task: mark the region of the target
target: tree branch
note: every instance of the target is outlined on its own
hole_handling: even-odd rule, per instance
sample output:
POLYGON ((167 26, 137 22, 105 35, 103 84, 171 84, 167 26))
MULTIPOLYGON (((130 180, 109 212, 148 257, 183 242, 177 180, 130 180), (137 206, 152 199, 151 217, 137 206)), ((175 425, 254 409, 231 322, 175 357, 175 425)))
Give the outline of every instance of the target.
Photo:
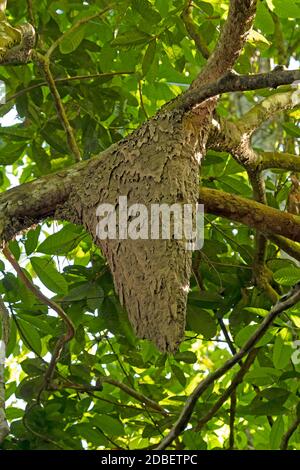
POLYGON ((42 68, 43 72, 51 93, 54 101, 58 116, 62 124, 67 136, 67 141, 70 151, 74 158, 75 162, 79 162, 81 159, 81 153, 78 146, 74 133, 68 118, 54 79, 52 73, 50 69, 50 63, 48 58, 41 55, 35 52, 33 55, 37 62, 42 68))
POLYGON ((75 31, 81 26, 86 24, 94 19, 95 19, 100 17, 108 11, 112 9, 113 5, 114 4, 112 4, 103 9, 103 10, 88 17, 82 18, 79 20, 65 32, 53 43, 47 52, 45 58, 49 60, 53 53, 56 49, 67 36, 75 31))
POLYGON ((283 237, 277 235, 273 235, 269 234, 268 237, 271 241, 288 254, 295 259, 299 261, 300 261, 300 243, 294 242, 283 237))
POLYGON ((300 172, 300 157, 296 155, 291 154, 282 152, 260 152, 259 155, 260 162, 259 163, 260 169, 264 170, 267 169, 283 169, 281 170, 296 172, 294 173, 300 172))
POLYGON ((175 424, 168 434, 157 447, 157 450, 162 450, 168 447, 176 437, 180 435, 187 425, 190 419, 197 401, 207 388, 231 369, 244 357, 253 350, 257 343, 262 338, 279 314, 288 309, 300 301, 300 284, 297 284, 291 291, 278 302, 274 306, 251 337, 248 340, 245 344, 233 357, 228 360, 218 369, 211 373, 197 385, 191 394, 187 399, 179 417, 175 424))
POLYGON ((3 249, 3 254, 15 270, 19 278, 26 288, 33 293, 35 297, 48 307, 55 311, 64 324, 67 331, 58 340, 55 346, 49 366, 44 378, 44 383, 39 393, 47 388, 52 379, 53 374, 57 363, 60 357, 63 348, 73 337, 75 333, 75 329, 73 324, 60 305, 47 297, 38 289, 34 285, 25 274, 9 249, 8 245, 5 245, 3 249))
POLYGON ((9 433, 9 428, 5 412, 5 382, 4 378, 5 364, 6 352, 9 339, 10 329, 10 322, 9 313, 0 295, 0 324, 2 332, 0 336, 0 443, 1 445, 5 438, 9 433))
POLYGON ((248 371, 253 363, 258 353, 259 349, 253 349, 249 354, 245 362, 241 364, 241 368, 237 373, 232 380, 230 385, 209 411, 208 411, 206 415, 199 420, 197 426, 195 430, 199 432, 207 422, 211 420, 222 406, 232 394, 236 389, 238 385, 242 382, 245 375, 248 371))
POLYGON ((261 101, 244 114, 238 122, 237 125, 241 133, 246 133, 250 134, 272 117, 279 112, 292 109, 300 104, 300 91, 298 87, 294 89, 286 92, 273 94, 261 101))
POLYGON ((230 4, 228 16, 223 28, 219 39, 214 51, 210 56, 205 66, 191 86, 192 91, 199 88, 211 81, 218 79, 227 72, 232 69, 241 52, 251 28, 255 16, 257 0, 230 0, 230 4))
MULTIPOLYGON (((188 111, 206 100, 224 93, 233 92, 249 91, 266 88, 276 88, 281 85, 289 85, 298 80, 300 80, 300 70, 273 70, 272 72, 249 75, 241 75, 231 72, 226 73, 225 75, 217 80, 205 85, 202 85, 195 89, 191 87, 186 92, 170 103, 169 107, 182 109, 188 111)), ((296 100, 300 101, 300 95, 298 91, 295 91, 296 100)))
MULTIPOLYGON (((73 81, 91 80, 96 79, 107 78, 115 76, 124 75, 130 75, 135 72, 129 71, 116 72, 98 73, 94 74, 82 75, 67 77, 63 77, 54 79, 55 84, 58 85, 62 84, 63 85, 73 81)), ((48 82, 44 81, 39 82, 41 83, 37 83, 21 90, 7 97, 6 102, 7 103, 35 89, 46 86, 49 87, 48 82)))
POLYGON ((300 217, 280 211, 271 207, 265 206, 252 200, 246 199, 236 195, 217 190, 205 188, 200 188, 200 201, 205 207, 206 212, 221 216, 247 225, 264 233, 269 233, 277 235, 281 235, 294 241, 300 240, 300 217))
POLYGON ((280 446, 280 450, 287 450, 290 438, 297 429, 300 424, 300 416, 297 416, 297 417, 288 429, 286 433, 284 435, 281 442, 280 446))
POLYGON ((205 59, 208 59, 210 55, 210 52, 203 37, 194 22, 192 16, 192 0, 187 0, 183 11, 181 17, 185 25, 187 31, 189 35, 193 40, 198 50, 205 59))

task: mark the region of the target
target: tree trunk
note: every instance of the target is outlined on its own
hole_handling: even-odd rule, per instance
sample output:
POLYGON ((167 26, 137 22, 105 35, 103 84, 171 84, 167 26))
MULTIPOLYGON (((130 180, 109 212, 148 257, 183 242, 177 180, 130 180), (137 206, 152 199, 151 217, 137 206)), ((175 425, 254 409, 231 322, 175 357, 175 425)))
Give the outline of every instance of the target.
POLYGON ((131 322, 138 336, 153 341, 161 351, 175 352, 184 334, 187 296, 191 271, 191 252, 186 249, 185 240, 119 240, 99 240, 96 233, 97 223, 96 210, 100 203, 111 203, 117 209, 119 196, 127 196, 129 205, 140 203, 149 208, 151 204, 196 204, 199 192, 199 164, 204 152, 211 119, 212 100, 198 107, 196 112, 185 115, 177 110, 161 112, 128 137, 112 148, 111 152, 89 164, 81 184, 72 191, 67 201, 56 213, 56 217, 83 225, 103 251, 107 259, 114 279, 114 284, 122 305, 126 307, 131 322))

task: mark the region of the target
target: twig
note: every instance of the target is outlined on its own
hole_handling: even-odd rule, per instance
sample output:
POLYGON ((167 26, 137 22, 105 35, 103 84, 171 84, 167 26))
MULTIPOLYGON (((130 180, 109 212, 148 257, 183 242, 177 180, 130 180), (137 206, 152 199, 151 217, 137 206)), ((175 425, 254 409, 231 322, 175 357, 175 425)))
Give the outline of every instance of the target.
POLYGON ((5 438, 9 433, 9 428, 8 423, 6 418, 5 407, 5 383, 4 379, 5 363, 6 354, 10 331, 10 322, 9 313, 0 295, 0 323, 2 334, 0 337, 0 443, 1 445, 5 438))
POLYGON ((101 392, 103 387, 102 386, 103 383, 107 383, 116 387, 123 391, 130 396, 134 398, 141 403, 147 406, 156 412, 160 413, 164 416, 169 416, 169 413, 161 406, 156 402, 123 383, 109 377, 105 376, 99 377, 99 381, 101 385, 97 386, 88 386, 79 384, 75 384, 69 381, 62 382, 57 386, 53 384, 51 385, 50 389, 57 390, 61 388, 61 387, 73 389, 82 392, 88 393, 101 392))
POLYGON ((169 414, 165 409, 156 402, 153 400, 140 393, 123 383, 109 377, 103 376, 99 378, 102 383, 108 383, 119 388, 126 393, 145 405, 149 406, 148 407, 158 411, 165 416, 168 416, 169 414))
POLYGON ((100 17, 108 11, 114 6, 110 5, 102 10, 102 11, 96 13, 88 17, 82 18, 78 21, 64 33, 53 43, 47 52, 45 56, 45 58, 49 60, 51 56, 56 49, 66 37, 67 36, 72 33, 81 26, 95 19, 100 17))
POLYGON ((146 111, 143 98, 142 87, 141 81, 139 79, 138 84, 138 86, 140 102, 141 109, 142 109, 145 116, 148 121, 149 117, 147 111, 146 111))
POLYGON ((8 245, 5 245, 3 249, 3 254, 13 267, 22 282, 41 302, 55 311, 65 324, 66 329, 66 333, 59 338, 55 346, 50 363, 44 378, 44 383, 40 392, 47 388, 51 380, 57 363, 60 357, 63 348, 73 337, 75 333, 75 329, 73 324, 60 305, 48 298, 40 291, 33 284, 24 273, 17 261, 9 249, 8 245))
POLYGON ((229 426, 230 430, 229 439, 229 450, 233 450, 234 449, 235 439, 235 418, 236 410, 237 398, 236 389, 234 389, 231 395, 230 408, 230 415, 229 426))
POLYGON ((291 425, 286 432, 283 437, 280 446, 280 450, 287 450, 288 448, 289 441, 293 434, 297 429, 300 424, 300 416, 298 416, 291 425))
MULTIPOLYGON (((253 279, 258 288, 264 292, 271 301, 272 303, 276 303, 279 297, 277 293, 271 285, 272 277, 272 273, 266 266, 266 257, 268 245, 268 240, 266 236, 258 231, 256 231, 253 264, 253 279)), ((265 186, 265 182, 262 173, 259 168, 252 169, 250 164, 247 169, 249 180, 252 186, 254 199, 261 204, 267 205, 267 200, 265 186)))
POLYGON ((269 239, 278 246, 278 247, 297 260, 300 261, 300 243, 294 242, 283 237, 275 235, 268 235, 269 239))
POLYGON ((60 96, 54 79, 50 69, 50 63, 47 57, 45 57, 40 54, 35 52, 33 55, 37 62, 42 68, 51 93, 53 97, 58 116, 65 130, 67 136, 67 140, 69 148, 75 160, 75 161, 79 162, 81 159, 81 154, 77 143, 75 138, 74 133, 69 121, 63 104, 60 96))
POLYGON ((242 382, 244 376, 248 371, 253 363, 258 353, 258 349, 253 349, 249 354, 245 362, 241 364, 240 370, 237 373, 232 380, 230 385, 209 411, 208 411, 206 415, 199 420, 197 426, 195 430, 200 431, 207 422, 211 420, 211 419, 218 411, 226 401, 233 393, 236 389, 238 385, 242 382))
POLYGON ((188 423, 197 402, 199 398, 209 386, 231 369, 245 356, 254 349, 255 346, 264 335, 273 322, 279 315, 281 313, 294 305, 300 300, 300 284, 297 284, 290 292, 287 296, 285 296, 278 302, 274 305, 269 314, 265 317, 260 325, 254 333, 245 344, 233 357, 228 360, 219 368, 210 374, 196 386, 194 390, 188 398, 183 408, 177 421, 168 434, 157 447, 157 450, 166 449, 170 444, 185 428, 188 423))
MULTIPOLYGON (((131 71, 124 71, 119 72, 99 73, 94 74, 74 76, 58 78, 54 79, 56 85, 58 85, 74 81, 88 80, 93 79, 110 77, 122 75, 129 75, 135 73, 131 71)), ((48 86, 48 83, 45 81, 35 84, 23 89, 12 95, 7 97, 6 103, 11 101, 33 90, 41 87, 48 86)))
POLYGON ((189 35, 193 40, 198 50, 206 60, 210 56, 210 52, 203 37, 194 22, 192 16, 192 0, 187 0, 183 11, 181 17, 185 25, 187 31, 189 35))
POLYGON ((36 29, 36 24, 35 17, 33 9, 32 0, 27 0, 27 8, 28 12, 29 20, 33 27, 36 29))

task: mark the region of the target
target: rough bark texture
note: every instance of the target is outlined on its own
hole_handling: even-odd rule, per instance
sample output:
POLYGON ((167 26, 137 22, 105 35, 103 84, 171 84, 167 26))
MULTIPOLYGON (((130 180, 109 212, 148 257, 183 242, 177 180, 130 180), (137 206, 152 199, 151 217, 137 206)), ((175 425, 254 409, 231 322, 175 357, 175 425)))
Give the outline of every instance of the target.
POLYGON ((177 111, 163 113, 150 120, 128 138, 123 140, 105 159, 97 159, 88 167, 82 184, 72 192, 69 199, 56 215, 76 223, 82 223, 103 251, 108 261, 114 280, 115 287, 121 302, 126 308, 131 322, 138 336, 152 340, 161 351, 175 351, 184 335, 186 305, 191 269, 191 252, 185 249, 185 240, 97 240, 96 231, 97 223, 96 210, 100 203, 111 203, 117 208, 118 196, 127 196, 129 205, 140 202, 149 208, 152 203, 183 203, 196 204, 198 197, 198 168, 208 133, 211 113, 210 106, 202 106, 202 113, 198 108, 197 116, 184 116, 177 111), (197 128, 194 127, 194 119, 197 119, 197 128))
POLYGON ((200 191, 200 198, 202 203, 204 203, 206 211, 218 215, 223 216, 235 221, 239 221, 262 232, 285 236, 294 241, 300 242, 300 217, 286 212, 281 212, 279 217, 278 211, 271 207, 266 206, 255 201, 242 198, 233 194, 229 194, 218 190, 203 188, 200 191))

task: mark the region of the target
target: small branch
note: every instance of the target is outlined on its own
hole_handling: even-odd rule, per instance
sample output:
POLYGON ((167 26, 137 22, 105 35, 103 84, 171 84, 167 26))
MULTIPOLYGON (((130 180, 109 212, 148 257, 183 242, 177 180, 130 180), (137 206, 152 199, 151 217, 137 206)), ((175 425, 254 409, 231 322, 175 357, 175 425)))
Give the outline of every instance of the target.
MULTIPOLYGON (((184 111, 188 111, 195 106, 212 97, 229 92, 248 91, 266 88, 276 88, 281 85, 289 85, 298 80, 300 80, 300 70, 275 70, 271 72, 249 75, 241 75, 231 72, 229 72, 218 80, 207 84, 196 89, 191 87, 187 92, 181 95, 171 103, 170 107, 183 109, 184 111)), ((299 93, 295 92, 295 96, 299 99, 299 93)))
POLYGON ((233 357, 228 360, 219 368, 210 374, 196 386, 192 393, 188 397, 179 417, 175 424, 168 434, 157 447, 157 450, 161 450, 166 449, 179 434, 184 430, 188 423, 198 400, 208 387, 221 377, 228 371, 234 367, 242 359, 253 350, 258 342, 264 335, 277 317, 284 311, 288 309, 300 301, 300 282, 290 292, 274 305, 269 314, 265 317, 260 325, 244 345, 233 357))
MULTIPOLYGON (((268 244, 268 240, 265 235, 257 231, 255 238, 255 244, 253 262, 253 279, 258 288, 266 294, 273 304, 277 302, 279 296, 273 288, 271 284, 272 278, 272 272, 266 267, 266 256, 268 244)), ((248 168, 249 179, 252 186, 254 199, 261 204, 267 205, 267 200, 264 179, 262 173, 259 169, 252 170, 248 168)))
POLYGON ((300 217, 269 207, 252 200, 243 198, 239 196, 221 191, 202 187, 199 193, 199 202, 204 204, 206 212, 221 216, 235 221, 240 222, 261 232, 274 235, 280 235, 295 241, 300 240, 300 217))
POLYGON ((280 248, 292 257, 299 261, 300 261, 300 243, 294 242, 283 237, 276 235, 270 235, 269 233, 268 238, 280 248))
POLYGON ((250 134, 267 121, 279 112, 280 112, 292 109, 299 105, 300 101, 300 91, 296 88, 293 90, 281 93, 276 93, 264 99, 254 106, 246 113, 241 118, 237 124, 241 132, 250 134))
POLYGON ((88 17, 82 18, 78 21, 64 33, 53 43, 47 52, 45 56, 45 59, 49 60, 53 53, 56 49, 67 36, 75 31, 81 26, 82 26, 95 19, 100 17, 108 11, 114 6, 110 5, 99 12, 92 15, 88 17))
POLYGON ((200 291, 200 292, 204 290, 204 286, 202 277, 199 271, 199 269, 201 261, 201 253, 202 252, 198 251, 194 254, 192 265, 192 270, 197 284, 200 291))
POLYGON ((230 409, 230 417, 229 426, 230 430, 229 439, 229 450, 233 450, 234 449, 235 441, 235 422, 236 408, 237 402, 236 389, 232 392, 231 396, 230 409))
POLYGON ((4 377, 6 352, 9 339, 10 329, 10 320, 9 313, 0 295, 0 324, 2 333, 0 337, 0 445, 2 444, 5 438, 9 433, 9 426, 6 418, 5 407, 5 382, 4 377))
POLYGON ((36 53, 33 55, 37 62, 42 68, 51 93, 54 101, 58 116, 65 130, 67 137, 67 142, 70 150, 76 162, 79 162, 81 159, 81 154, 75 138, 74 133, 69 121, 63 104, 50 69, 50 63, 48 59, 40 54, 36 53))
POLYGON ((9 249, 7 244, 3 249, 3 254, 10 263, 16 272, 19 278, 22 282, 35 296, 38 299, 44 304, 56 312, 65 325, 66 333, 59 338, 55 346, 49 366, 44 378, 44 384, 40 392, 48 387, 48 386, 51 381, 56 365, 60 357, 63 347, 74 337, 75 329, 73 324, 60 305, 45 296, 42 292, 38 290, 25 274, 9 249))
POLYGON ((205 59, 208 59, 210 55, 210 52, 203 37, 194 22, 192 16, 192 9, 193 9, 191 0, 187 0, 183 11, 181 17, 185 25, 187 31, 189 35, 195 43, 196 47, 201 54, 205 59))
POLYGON ((165 416, 168 416, 169 414, 165 409, 156 402, 153 400, 138 392, 132 388, 123 383, 109 377, 103 376, 100 377, 100 382, 103 383, 107 383, 116 387, 120 389, 137 400, 138 401, 152 409, 156 411, 158 411, 165 416))
POLYGON ((241 368, 232 380, 230 385, 205 416, 200 419, 195 430, 199 432, 207 422, 211 420, 227 400, 235 391, 238 385, 242 382, 245 375, 248 372, 256 357, 259 349, 253 349, 249 354, 245 362, 241 364, 241 368))
POLYGON ((275 44, 278 54, 278 63, 288 65, 286 62, 287 62, 287 50, 286 52, 284 37, 282 29, 281 22, 278 16, 269 8, 268 9, 268 10, 273 20, 275 32, 274 30, 274 40, 275 44))
POLYGON ((149 118, 148 114, 145 108, 143 97, 142 88, 142 84, 140 80, 138 82, 139 97, 140 99, 140 105, 143 112, 145 116, 146 120, 150 119, 149 118))
POLYGON ((35 17, 33 9, 32 0, 26 0, 27 2, 27 7, 29 20, 33 27, 36 29, 36 24, 35 17))
MULTIPOLYGON (((75 384, 71 382, 67 381, 63 384, 60 380, 59 384, 52 383, 47 390, 54 391, 58 391, 62 389, 73 389, 77 393, 85 393, 101 401, 112 404, 117 407, 131 409, 141 413, 146 411, 144 407, 139 407, 131 405, 127 405, 123 403, 117 401, 111 400, 101 397, 95 393, 101 392, 103 388, 102 386, 88 386, 80 384, 75 384)), ((152 407, 151 412, 161 414, 161 411, 155 410, 154 411, 152 407)))
MULTIPOLYGON (((69 82, 76 81, 88 80, 97 79, 122 75, 129 75, 135 73, 131 71, 122 71, 120 72, 99 73, 97 74, 83 75, 61 78, 54 79, 56 85, 64 84, 69 82)), ((46 86, 48 87, 48 83, 44 80, 43 82, 37 83, 21 90, 18 92, 10 96, 6 99, 6 103, 11 101, 35 89, 46 86)))
POLYGON ((293 434, 297 429, 300 424, 300 416, 298 416, 291 425, 286 432, 283 437, 280 446, 280 450, 287 450, 288 448, 289 441, 293 434))

